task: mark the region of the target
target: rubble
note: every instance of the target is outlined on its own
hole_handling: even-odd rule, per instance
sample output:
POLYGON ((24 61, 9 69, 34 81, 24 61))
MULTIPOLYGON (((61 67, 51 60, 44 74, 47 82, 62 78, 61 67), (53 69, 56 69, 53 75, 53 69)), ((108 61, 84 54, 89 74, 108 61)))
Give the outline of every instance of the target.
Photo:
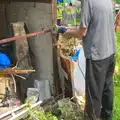
POLYGON ((75 53, 78 49, 82 47, 82 41, 81 40, 76 38, 77 39, 73 38, 68 39, 64 38, 61 34, 59 37, 58 44, 57 42, 58 46, 58 49, 60 53, 61 54, 69 58, 73 57, 75 53))

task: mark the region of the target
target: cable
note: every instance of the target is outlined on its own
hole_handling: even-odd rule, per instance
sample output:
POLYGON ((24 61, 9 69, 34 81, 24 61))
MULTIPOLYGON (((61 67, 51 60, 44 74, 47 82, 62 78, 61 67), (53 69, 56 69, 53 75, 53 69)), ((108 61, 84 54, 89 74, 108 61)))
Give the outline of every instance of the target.
POLYGON ((13 75, 16 76, 24 80, 26 80, 26 78, 22 76, 15 74, 13 75))
POLYGON ((13 80, 14 86, 14 90, 16 94, 17 89, 16 86, 16 82, 14 76, 11 74, 10 74, 13 80))
POLYGON ((89 84, 88 84, 83 72, 80 66, 79 61, 78 59, 78 65, 79 69, 81 72, 83 77, 86 82, 86 87, 88 87, 88 94, 89 94, 92 105, 93 114, 95 118, 95 120, 97 120, 96 113, 95 115, 95 110, 93 106, 94 103, 92 97, 89 86, 89 84))

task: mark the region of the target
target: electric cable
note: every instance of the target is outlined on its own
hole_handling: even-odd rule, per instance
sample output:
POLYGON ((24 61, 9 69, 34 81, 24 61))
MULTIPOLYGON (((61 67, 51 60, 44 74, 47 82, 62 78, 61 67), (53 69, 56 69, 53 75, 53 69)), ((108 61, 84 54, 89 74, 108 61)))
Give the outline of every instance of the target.
POLYGON ((95 115, 95 110, 93 106, 94 103, 92 97, 90 90, 89 85, 82 70, 79 63, 79 59, 78 61, 78 65, 79 69, 81 72, 84 79, 86 83, 86 86, 88 90, 88 94, 89 94, 92 105, 93 114, 95 118, 95 120, 97 120, 96 113, 95 115))
POLYGON ((13 80, 14 86, 14 91, 16 94, 17 91, 16 82, 13 74, 10 74, 13 80))

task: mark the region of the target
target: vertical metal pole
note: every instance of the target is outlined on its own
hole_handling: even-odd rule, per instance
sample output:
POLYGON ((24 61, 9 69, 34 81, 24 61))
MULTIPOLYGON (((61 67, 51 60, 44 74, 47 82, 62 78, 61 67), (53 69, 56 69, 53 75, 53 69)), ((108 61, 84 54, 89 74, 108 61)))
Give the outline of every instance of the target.
POLYGON ((56 22, 57 19, 56 14, 56 0, 52 0, 52 19, 53 25, 56 24, 57 20, 56 22))
MULTIPOLYGON (((54 75, 53 73, 54 81, 54 94, 53 92, 54 96, 58 96, 60 93, 60 82, 58 68, 57 52, 57 47, 53 47, 53 65, 54 75)), ((56 0, 52 0, 52 21, 54 26, 57 22, 57 13, 56 15, 57 11, 56 0)), ((52 36, 53 44, 57 43, 56 42, 56 36, 52 36)))

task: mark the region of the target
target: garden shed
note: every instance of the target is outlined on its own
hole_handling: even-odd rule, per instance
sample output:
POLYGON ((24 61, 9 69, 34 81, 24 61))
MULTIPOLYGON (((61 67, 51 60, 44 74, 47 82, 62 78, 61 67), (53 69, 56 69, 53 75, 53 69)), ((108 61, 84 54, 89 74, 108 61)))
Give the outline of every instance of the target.
MULTIPOLYGON (((27 56, 27 60, 20 64, 20 70, 22 69, 24 73, 24 74, 20 75, 23 77, 17 76, 16 71, 13 71, 9 73, 8 72, 2 76, 3 71, 1 74, 2 78, 6 78, 12 74, 16 74, 15 78, 16 82, 16 93, 21 100, 24 101, 26 97, 27 88, 32 87, 36 84, 37 86, 39 83, 43 91, 41 94, 43 94, 42 99, 43 97, 43 100, 57 94, 58 92, 55 87, 56 82, 54 81, 58 79, 57 71, 57 67, 56 51, 53 47, 54 40, 50 31, 50 30, 55 22, 55 1, 49 0, 9 0, 5 2, 0 4, 0 27, 1 25, 0 32, 0 40, 1 38, 0 52, 1 52, 7 55, 10 59, 11 65, 10 67, 15 68, 18 63, 18 62, 23 54, 27 56), (14 40, 14 41, 6 43, 2 43, 2 39, 3 40, 7 38, 9 39, 13 38, 14 40), (21 40, 16 40, 20 36, 27 36, 28 34, 32 35, 28 38, 23 37, 21 40), (26 75, 25 73, 26 69, 28 69, 34 71, 26 75), (47 30, 49 31, 45 34, 43 32, 43 30, 47 30), (27 80, 22 80, 22 78, 24 78, 27 80), (13 36, 17 37, 14 39, 13 36), (43 33, 44 35, 39 35, 43 33)), ((6 93, 6 88, 9 87, 5 81, 7 81, 2 79, 2 82, 0 82, 0 89, 1 95, 5 95, 6 93)))

